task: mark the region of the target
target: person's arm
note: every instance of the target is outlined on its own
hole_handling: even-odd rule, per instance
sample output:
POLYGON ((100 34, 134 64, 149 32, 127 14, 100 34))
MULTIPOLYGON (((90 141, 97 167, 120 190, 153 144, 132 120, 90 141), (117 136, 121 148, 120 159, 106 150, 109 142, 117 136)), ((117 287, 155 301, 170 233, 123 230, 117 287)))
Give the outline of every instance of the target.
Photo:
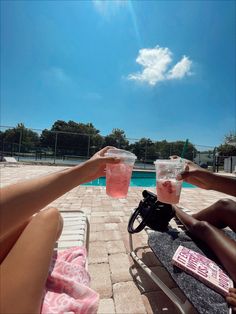
POLYGON ((0 208, 1 227, 0 230, 0 238, 3 237, 25 221, 31 216, 62 195, 80 184, 85 183, 104 175, 106 163, 115 163, 119 162, 119 159, 111 157, 104 157, 105 152, 111 147, 106 147, 93 156, 91 159, 77 166, 42 177, 36 178, 5 187, 1 189, 0 208))
POLYGON ((236 197, 236 178, 228 176, 220 175, 213 173, 208 172, 209 175, 208 176, 205 180, 209 182, 209 189, 221 192, 226 194, 231 195, 236 197))
POLYGON ((214 173, 212 173, 202 168, 190 161, 186 160, 186 166, 185 170, 178 178, 179 180, 183 180, 187 182, 195 185, 201 188, 209 190, 213 190, 228 194, 234 196, 236 196, 236 178, 228 176, 219 175, 214 173))

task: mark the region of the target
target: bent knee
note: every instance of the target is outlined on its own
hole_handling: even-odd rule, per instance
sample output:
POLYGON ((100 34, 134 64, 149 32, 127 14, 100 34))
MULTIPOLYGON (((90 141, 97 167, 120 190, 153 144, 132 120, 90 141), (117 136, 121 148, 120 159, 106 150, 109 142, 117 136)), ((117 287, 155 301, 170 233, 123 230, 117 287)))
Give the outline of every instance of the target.
POLYGON ((51 207, 41 211, 37 214, 37 218, 42 220, 47 221, 51 223, 53 222, 58 223, 63 220, 61 215, 58 209, 53 207, 51 207))
POLYGON ((217 201, 217 205, 222 209, 226 209, 235 210, 236 212, 236 202, 231 199, 226 198, 222 198, 224 199, 221 199, 217 201))
POLYGON ((203 235, 207 234, 211 227, 209 223, 205 221, 198 221, 194 223, 189 229, 190 233, 192 233, 194 235, 199 235, 199 234, 203 235))
POLYGON ((63 220, 62 216, 57 208, 55 208, 51 207, 53 208, 48 208, 39 212, 34 218, 35 218, 35 222, 36 222, 38 226, 47 232, 55 232, 56 236, 55 237, 56 241, 60 236, 63 228, 63 220))

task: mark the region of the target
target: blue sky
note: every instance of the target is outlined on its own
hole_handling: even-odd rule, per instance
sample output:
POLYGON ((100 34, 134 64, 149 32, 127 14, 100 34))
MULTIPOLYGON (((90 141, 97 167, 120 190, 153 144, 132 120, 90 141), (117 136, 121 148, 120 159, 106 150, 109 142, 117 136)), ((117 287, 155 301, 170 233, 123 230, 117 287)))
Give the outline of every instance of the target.
POLYGON ((163 140, 172 141, 189 139, 192 143, 212 146, 216 146, 223 142, 225 134, 236 129, 236 41, 236 1, 23 1, 1 1, 1 125, 13 126, 22 121, 26 127, 39 129, 50 128, 53 122, 59 119, 87 123, 92 122, 102 135, 110 134, 113 128, 122 128, 129 138, 147 137, 153 140, 163 140))

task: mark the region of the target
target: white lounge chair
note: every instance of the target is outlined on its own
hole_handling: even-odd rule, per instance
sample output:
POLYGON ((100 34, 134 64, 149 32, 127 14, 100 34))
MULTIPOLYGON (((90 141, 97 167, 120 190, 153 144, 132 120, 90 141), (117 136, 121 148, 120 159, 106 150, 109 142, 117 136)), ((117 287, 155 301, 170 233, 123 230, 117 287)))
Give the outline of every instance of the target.
POLYGON ((11 163, 17 163, 17 160, 13 157, 3 157, 3 161, 5 161, 11 163))
POLYGON ((90 228, 88 219, 86 215, 83 211, 79 210, 74 211, 65 210, 60 211, 60 212, 63 218, 63 228, 62 233, 56 245, 55 249, 59 250, 63 250, 75 246, 85 246, 88 254, 89 246, 89 234, 90 228))
POLYGON ((3 160, 2 164, 5 166, 16 166, 18 163, 19 162, 15 159, 17 158, 12 157, 8 157, 4 156, 2 160, 3 160))

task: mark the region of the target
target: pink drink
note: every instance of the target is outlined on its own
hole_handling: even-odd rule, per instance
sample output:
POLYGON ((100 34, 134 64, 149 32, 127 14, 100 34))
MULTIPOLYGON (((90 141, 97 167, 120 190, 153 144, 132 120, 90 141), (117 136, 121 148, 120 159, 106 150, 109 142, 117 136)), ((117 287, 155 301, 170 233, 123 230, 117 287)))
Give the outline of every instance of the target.
POLYGON ((132 172, 133 166, 132 166, 128 164, 121 163, 117 164, 107 164, 106 167, 106 194, 114 198, 125 198, 127 195, 131 176, 132 172))
POLYGON ((174 179, 161 179, 157 180, 157 196, 160 201, 164 203, 173 204, 177 204, 179 201, 182 183, 181 181, 178 181, 174 179))

